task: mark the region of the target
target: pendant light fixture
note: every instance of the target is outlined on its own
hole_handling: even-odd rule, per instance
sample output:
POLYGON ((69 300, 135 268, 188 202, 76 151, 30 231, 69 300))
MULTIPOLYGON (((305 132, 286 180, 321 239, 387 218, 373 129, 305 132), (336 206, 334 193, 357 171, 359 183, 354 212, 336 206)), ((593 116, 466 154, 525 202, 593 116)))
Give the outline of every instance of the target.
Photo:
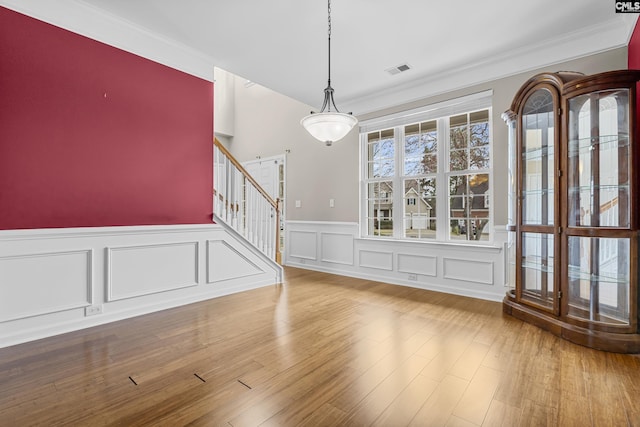
POLYGON ((338 141, 344 137, 359 122, 352 114, 340 113, 337 108, 333 96, 334 89, 331 86, 331 1, 328 0, 328 84, 324 91, 324 101, 320 112, 316 113, 312 112, 301 120, 302 126, 315 138, 320 141, 324 142, 327 146, 331 146, 333 142, 338 141), (330 110, 333 105, 334 111, 330 110))

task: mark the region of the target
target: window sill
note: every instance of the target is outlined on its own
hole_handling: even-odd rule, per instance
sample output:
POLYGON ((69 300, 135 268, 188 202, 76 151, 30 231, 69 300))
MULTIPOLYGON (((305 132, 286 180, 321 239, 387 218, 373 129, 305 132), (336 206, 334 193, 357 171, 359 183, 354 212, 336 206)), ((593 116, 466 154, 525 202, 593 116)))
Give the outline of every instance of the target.
POLYGON ((492 242, 482 243, 467 243, 421 240, 407 239, 388 237, 381 238, 375 237, 361 236, 363 237, 356 237, 355 240, 374 242, 384 244, 384 243, 393 244, 405 244, 427 246, 449 248, 463 248, 466 250, 486 252, 493 252, 498 253, 502 251, 502 247, 492 242))

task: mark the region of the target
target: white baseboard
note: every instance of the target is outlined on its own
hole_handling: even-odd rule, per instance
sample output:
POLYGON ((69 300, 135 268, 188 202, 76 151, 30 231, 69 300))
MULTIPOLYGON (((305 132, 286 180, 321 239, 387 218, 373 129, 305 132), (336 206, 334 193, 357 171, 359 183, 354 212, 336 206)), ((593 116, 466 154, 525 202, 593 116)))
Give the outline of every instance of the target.
POLYGON ((267 262, 219 225, 196 225, 116 227, 0 231, 0 348, 54 335, 255 288, 277 283, 280 279, 281 271, 267 262), (213 250, 211 245, 217 245, 225 250, 213 250))

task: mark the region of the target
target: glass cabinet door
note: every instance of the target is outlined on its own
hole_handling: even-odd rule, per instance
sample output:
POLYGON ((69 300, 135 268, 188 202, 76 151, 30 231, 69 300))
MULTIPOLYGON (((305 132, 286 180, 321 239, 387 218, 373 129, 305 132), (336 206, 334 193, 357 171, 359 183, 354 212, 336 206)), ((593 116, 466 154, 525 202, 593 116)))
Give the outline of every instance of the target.
POLYGON ((640 166, 640 110, 635 106, 640 94, 640 70, 615 70, 589 76, 574 72, 541 73, 530 78, 515 95, 510 108, 502 116, 509 126, 509 141, 515 149, 509 151, 509 169, 516 178, 509 196, 509 232, 506 259, 509 264, 508 277, 515 272, 515 289, 509 288, 503 301, 503 312, 536 325, 570 341, 596 349, 626 353, 640 353, 639 277, 640 273, 640 171, 633 169, 640 166), (514 238, 515 252, 510 250, 514 238))
POLYGON ((506 112, 502 116, 508 127, 508 173, 507 177, 508 181, 507 218, 507 245, 506 249, 507 253, 507 271, 506 278, 509 291, 512 295, 515 295, 516 289, 516 233, 517 227, 516 222, 517 200, 517 147, 516 142, 517 116, 510 112, 506 112))
POLYGON ((568 268, 569 300, 568 315, 574 318, 613 325, 624 326, 629 325, 630 317, 629 292, 630 238, 604 238, 568 236, 568 252, 569 264, 568 268))
POLYGON ((534 92, 525 103, 522 116, 522 208, 522 225, 554 225, 554 164, 555 126, 554 119, 555 105, 552 93, 546 89, 541 89, 534 92))
POLYGON ((521 285, 519 297, 521 301, 530 303, 549 310, 557 310, 556 297, 556 283, 554 272, 555 247, 554 242, 554 211, 556 160, 555 156, 557 99, 549 89, 541 88, 533 92, 527 99, 521 112, 520 187, 520 241, 519 248, 520 268, 519 277, 521 285))
POLYGON ((567 201, 568 315, 575 318, 613 325, 629 325, 629 299, 631 258, 630 209, 630 191, 631 169, 629 139, 629 89, 620 89, 593 92, 569 99, 567 201), (601 230, 609 230, 603 235, 601 230))

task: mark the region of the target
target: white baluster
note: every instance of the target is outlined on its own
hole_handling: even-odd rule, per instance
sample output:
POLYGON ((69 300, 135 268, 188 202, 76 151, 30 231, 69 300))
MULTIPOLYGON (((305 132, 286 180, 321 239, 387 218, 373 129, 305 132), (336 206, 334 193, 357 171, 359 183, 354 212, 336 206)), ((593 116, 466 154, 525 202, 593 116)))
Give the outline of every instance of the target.
POLYGON ((214 166, 213 187, 214 191, 213 210, 215 214, 266 255, 274 260, 278 245, 278 221, 277 208, 272 205, 269 199, 264 196, 259 188, 255 187, 247 178, 242 171, 235 166, 235 161, 228 157, 218 146, 214 146, 213 159, 214 166))

